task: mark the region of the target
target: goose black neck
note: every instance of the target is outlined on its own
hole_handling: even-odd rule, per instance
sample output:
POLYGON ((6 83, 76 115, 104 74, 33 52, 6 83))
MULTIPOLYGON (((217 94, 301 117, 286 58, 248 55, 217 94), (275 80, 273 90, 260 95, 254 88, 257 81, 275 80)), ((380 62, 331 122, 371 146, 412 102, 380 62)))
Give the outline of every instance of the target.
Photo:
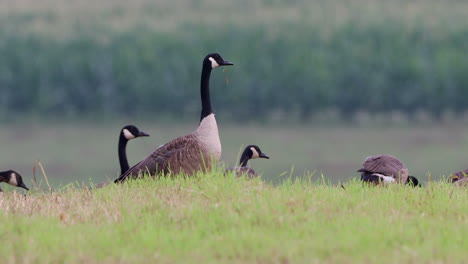
POLYGON ((201 96, 202 107, 201 114, 200 122, 207 116, 211 114, 212 112, 212 108, 210 98, 210 93, 209 86, 211 71, 212 70, 211 65, 205 62, 203 65, 201 76, 201 84, 200 88, 201 96))
POLYGON ((122 133, 119 138, 118 151, 119 160, 121 171, 121 175, 125 173, 129 168, 129 166, 126 153, 126 146, 128 141, 122 133))
POLYGON ((240 166, 243 167, 247 166, 247 164, 250 158, 247 152, 248 151, 244 151, 241 156, 240 161, 240 166))

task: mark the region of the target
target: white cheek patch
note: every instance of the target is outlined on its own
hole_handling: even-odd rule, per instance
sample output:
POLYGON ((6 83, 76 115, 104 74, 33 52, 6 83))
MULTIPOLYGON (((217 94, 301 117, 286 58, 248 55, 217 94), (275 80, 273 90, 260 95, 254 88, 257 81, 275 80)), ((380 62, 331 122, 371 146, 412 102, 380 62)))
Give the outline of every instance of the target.
POLYGON ((15 186, 19 185, 17 183, 17 175, 14 173, 12 173, 9 181, 8 184, 15 186))
POLYGON ((253 147, 251 147, 250 150, 252 151, 253 155, 252 154, 252 159, 259 158, 259 154, 255 148, 253 147))
POLYGON ((211 63, 212 68, 215 68, 220 66, 216 61, 214 58, 210 57, 209 56, 209 61, 210 59, 211 63))
POLYGON ((135 137, 129 130, 125 129, 124 128, 123 133, 124 135, 127 140, 134 139, 135 137))

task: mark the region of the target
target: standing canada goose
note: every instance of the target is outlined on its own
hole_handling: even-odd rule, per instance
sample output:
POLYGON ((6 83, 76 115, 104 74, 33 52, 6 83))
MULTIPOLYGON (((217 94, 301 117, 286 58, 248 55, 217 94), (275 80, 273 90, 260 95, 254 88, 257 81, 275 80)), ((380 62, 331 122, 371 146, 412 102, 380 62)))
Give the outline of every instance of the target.
MULTIPOLYGON (((24 183, 20 174, 12 170, 10 170, 6 171, 0 172, 0 182, 5 182, 13 186, 24 188, 24 189, 29 190, 29 189, 24 183)), ((0 192, 4 192, 1 190, 0 188, 0 192)))
POLYGON ((420 186, 418 179, 416 177, 408 175, 408 168, 400 160, 393 156, 387 155, 379 155, 367 157, 363 164, 362 168, 357 171, 361 173, 361 181, 368 182, 377 185, 381 183, 385 185, 391 183, 400 183, 409 184, 413 186, 420 186))
POLYGON ((244 175, 249 178, 253 178, 258 176, 254 170, 248 167, 247 166, 248 161, 251 159, 261 158, 270 159, 268 158, 270 157, 263 153, 262 152, 258 146, 254 145, 248 145, 244 150, 240 158, 240 167, 226 169, 226 172, 236 171, 236 176, 239 177, 244 175))
POLYGON ((128 126, 123 127, 120 133, 118 145, 118 154, 121 171, 120 175, 124 174, 129 168, 128 160, 127 159, 126 150, 127 142, 132 139, 134 139, 140 137, 147 137, 151 135, 139 130, 136 126, 130 125, 126 125, 128 126))
POLYGON ((463 170, 455 173, 450 176, 450 178, 449 178, 452 184, 458 186, 463 187, 468 186, 468 168, 467 170, 463 170))
POLYGON ((146 158, 131 168, 114 181, 117 183, 123 181, 129 177, 137 177, 144 172, 153 175, 162 173, 166 174, 170 172, 175 174, 182 173, 191 175, 200 170, 204 171, 211 166, 211 160, 218 161, 221 155, 221 145, 216 120, 211 105, 209 83, 212 69, 222 66, 234 65, 232 63, 224 59, 217 53, 207 54, 203 61, 200 86, 202 108, 200 122, 198 128, 193 132, 184 136, 178 137, 159 147, 151 154, 146 158))

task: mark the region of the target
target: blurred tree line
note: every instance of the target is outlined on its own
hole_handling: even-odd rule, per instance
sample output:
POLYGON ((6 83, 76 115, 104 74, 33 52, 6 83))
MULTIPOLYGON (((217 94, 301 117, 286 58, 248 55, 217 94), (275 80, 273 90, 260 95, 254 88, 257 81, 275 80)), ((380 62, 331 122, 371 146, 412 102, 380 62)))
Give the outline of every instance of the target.
POLYGON ((212 76, 212 97, 215 110, 234 119, 266 119, 274 112, 292 113, 305 120, 315 113, 329 109, 336 109, 346 118, 359 111, 382 113, 398 110, 411 115, 422 110, 437 116, 447 109, 459 114, 467 110, 468 86, 468 27, 459 27, 451 31, 426 27, 408 27, 405 23, 395 20, 376 23, 346 23, 330 31, 311 24, 276 24, 272 34, 271 25, 216 27, 211 28, 188 24, 175 32, 158 32, 137 24, 129 30, 101 33, 97 30, 76 30, 70 38, 53 38, 33 32, 23 33, 7 28, 0 28, 0 117, 31 113, 62 116, 99 115, 107 116, 138 115, 179 117, 199 111, 199 82, 202 58, 209 52, 218 52, 236 65, 223 72, 219 70, 212 76))

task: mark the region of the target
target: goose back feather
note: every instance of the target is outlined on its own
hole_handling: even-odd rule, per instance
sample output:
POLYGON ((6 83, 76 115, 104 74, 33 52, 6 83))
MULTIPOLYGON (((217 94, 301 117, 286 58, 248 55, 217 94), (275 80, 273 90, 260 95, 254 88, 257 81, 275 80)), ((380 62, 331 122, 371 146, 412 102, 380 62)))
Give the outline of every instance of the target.
POLYGON ((365 181, 375 182, 375 180, 379 180, 380 176, 376 174, 381 174, 385 176, 390 176, 394 178, 396 182, 401 183, 406 183, 409 175, 408 168, 404 165, 402 161, 393 156, 387 155, 379 155, 375 156, 371 156, 366 158, 361 169, 357 170, 361 173, 361 179, 365 181))

